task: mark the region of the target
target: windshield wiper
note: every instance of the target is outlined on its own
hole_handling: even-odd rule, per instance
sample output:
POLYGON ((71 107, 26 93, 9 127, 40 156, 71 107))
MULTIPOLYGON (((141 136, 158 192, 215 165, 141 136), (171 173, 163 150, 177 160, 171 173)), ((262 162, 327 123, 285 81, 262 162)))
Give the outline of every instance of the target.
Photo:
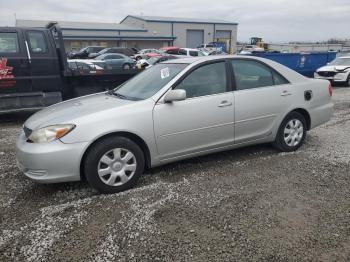
POLYGON ((121 99, 128 100, 130 100, 128 97, 123 95, 116 92, 111 92, 112 95, 116 96, 121 99))

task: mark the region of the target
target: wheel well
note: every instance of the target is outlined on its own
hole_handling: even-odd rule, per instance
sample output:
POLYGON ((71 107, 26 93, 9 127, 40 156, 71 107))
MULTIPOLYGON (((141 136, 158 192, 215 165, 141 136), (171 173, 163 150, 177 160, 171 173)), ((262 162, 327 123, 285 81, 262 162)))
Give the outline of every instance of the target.
POLYGON ((151 166, 151 155, 148 147, 144 140, 138 136, 132 133, 126 132, 116 132, 108 134, 107 134, 99 138, 91 144, 89 146, 85 151, 81 160, 80 167, 80 175, 81 179, 84 179, 84 166, 83 164, 85 160, 85 158, 87 154, 92 147, 94 145, 103 139, 107 137, 116 136, 124 137, 128 138, 137 144, 141 149, 144 155, 145 159, 145 168, 150 168, 151 166))
POLYGON ((309 113, 305 109, 299 108, 297 109, 295 109, 291 112, 297 112, 301 114, 305 118, 307 126, 307 130, 310 130, 311 126, 311 118, 309 113))

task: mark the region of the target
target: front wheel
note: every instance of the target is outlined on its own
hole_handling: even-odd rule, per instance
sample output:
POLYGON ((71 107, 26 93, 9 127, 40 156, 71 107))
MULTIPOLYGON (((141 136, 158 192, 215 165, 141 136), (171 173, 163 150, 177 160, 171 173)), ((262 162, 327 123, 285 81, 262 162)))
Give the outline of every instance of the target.
POLYGON ((132 67, 128 64, 124 64, 122 68, 125 70, 127 70, 131 68, 132 67))
POLYGON ((289 152, 294 151, 301 147, 305 140, 307 127, 305 118, 300 113, 296 112, 292 112, 287 115, 280 125, 276 138, 273 144, 278 150, 285 152, 289 152))
POLYGON ((103 193, 117 193, 129 189, 134 186, 143 172, 145 163, 143 153, 139 146, 130 139, 123 137, 108 137, 98 142, 89 150, 84 162, 84 169, 86 178, 89 184, 100 192, 103 193))
POLYGON ((346 86, 349 87, 350 87, 350 73, 349 75, 346 82, 346 86))

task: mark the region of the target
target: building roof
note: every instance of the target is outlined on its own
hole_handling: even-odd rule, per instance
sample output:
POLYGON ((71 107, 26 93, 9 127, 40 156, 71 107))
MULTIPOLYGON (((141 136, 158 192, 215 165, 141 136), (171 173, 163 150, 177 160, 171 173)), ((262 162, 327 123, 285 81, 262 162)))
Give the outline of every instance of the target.
MULTIPOLYGON (((104 31, 132 31, 145 32, 148 31, 144 28, 131 26, 126 24, 112 23, 89 22, 83 22, 63 21, 57 21, 60 26, 62 30, 81 30, 104 31)), ((47 23, 52 21, 42 20, 28 20, 16 19, 16 27, 45 27, 47 23)))
POLYGON ((174 17, 151 16, 140 16, 128 15, 119 23, 123 23, 123 22, 126 18, 131 17, 145 21, 150 22, 159 22, 180 23, 191 23, 210 24, 223 24, 234 25, 238 25, 238 23, 219 19, 214 19, 194 18, 174 17))

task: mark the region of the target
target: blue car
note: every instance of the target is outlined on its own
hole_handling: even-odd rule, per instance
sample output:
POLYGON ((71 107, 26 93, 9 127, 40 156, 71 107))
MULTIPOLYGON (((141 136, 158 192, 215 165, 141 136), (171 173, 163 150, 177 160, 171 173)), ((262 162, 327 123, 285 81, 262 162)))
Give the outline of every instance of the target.
POLYGON ((97 57, 94 60, 104 61, 106 65, 107 69, 129 69, 133 68, 135 64, 134 60, 127 56, 122 54, 114 53, 107 53, 109 54, 104 54, 97 57))

